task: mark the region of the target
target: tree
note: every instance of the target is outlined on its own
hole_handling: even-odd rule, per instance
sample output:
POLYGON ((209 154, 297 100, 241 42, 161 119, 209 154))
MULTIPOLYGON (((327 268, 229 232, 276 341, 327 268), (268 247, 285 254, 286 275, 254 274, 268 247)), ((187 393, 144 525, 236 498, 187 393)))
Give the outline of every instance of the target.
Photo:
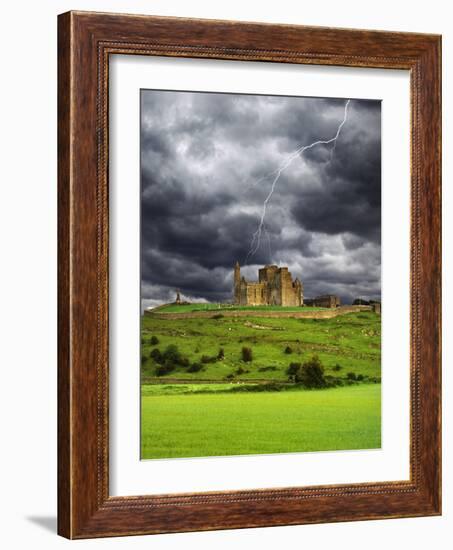
POLYGON ((251 362, 253 358, 253 353, 251 348, 247 347, 243 347, 242 350, 242 360, 245 362, 251 362))
POLYGON ((324 375, 324 368, 318 356, 314 354, 311 359, 303 364, 297 372, 295 376, 295 381, 302 384, 308 388, 322 388, 327 386, 327 382, 324 375))

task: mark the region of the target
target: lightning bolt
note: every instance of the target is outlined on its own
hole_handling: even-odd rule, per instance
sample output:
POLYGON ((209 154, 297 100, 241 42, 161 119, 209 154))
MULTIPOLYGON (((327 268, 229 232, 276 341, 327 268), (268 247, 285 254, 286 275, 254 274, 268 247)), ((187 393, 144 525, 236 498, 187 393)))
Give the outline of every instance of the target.
POLYGON ((259 224, 257 229, 253 234, 249 251, 246 257, 245 264, 247 264, 249 258, 255 254, 259 248, 261 243, 261 238, 263 231, 267 236, 270 250, 270 237, 265 226, 265 220, 267 207, 271 199, 281 175, 290 165, 295 159, 300 157, 307 151, 319 145, 328 145, 333 143, 330 161, 336 148, 336 143, 340 135, 342 129, 347 120, 348 108, 351 100, 349 98, 345 104, 343 118, 338 127, 334 137, 327 140, 318 140, 308 145, 300 147, 288 156, 284 162, 274 171, 258 179, 255 183, 258 183, 272 176, 273 178, 270 190, 264 201, 259 224))

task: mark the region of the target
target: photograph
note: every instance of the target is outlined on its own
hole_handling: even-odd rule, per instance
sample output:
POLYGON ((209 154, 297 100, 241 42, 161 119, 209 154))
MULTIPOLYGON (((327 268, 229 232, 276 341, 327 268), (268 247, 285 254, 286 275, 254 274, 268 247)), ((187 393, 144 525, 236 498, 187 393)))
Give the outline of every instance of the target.
POLYGON ((141 459, 157 459, 372 449, 381 448, 381 100, 349 98, 304 97, 142 89, 140 93, 141 243, 141 459))
POLYGON ((450 3, 435 0, 427 4, 343 2, 224 2, 59 0, 20 2, 2 4, 3 84, 0 88, 4 142, 1 170, 2 298, 1 489, 2 547, 8 550, 120 549, 137 550, 275 550, 303 545, 318 550, 389 550, 402 544, 411 550, 452 549, 453 499, 453 441, 453 374, 453 343, 448 327, 453 325, 453 184, 453 164, 441 144, 453 144, 453 109, 444 108, 453 91, 453 30, 450 3))

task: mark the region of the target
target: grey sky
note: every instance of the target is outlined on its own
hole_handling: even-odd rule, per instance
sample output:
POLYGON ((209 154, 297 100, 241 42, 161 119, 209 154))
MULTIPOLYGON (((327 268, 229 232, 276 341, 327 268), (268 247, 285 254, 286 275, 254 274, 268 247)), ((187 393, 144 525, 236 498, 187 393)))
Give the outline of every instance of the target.
MULTIPOLYGON (((177 287, 188 300, 229 301, 232 293, 232 269, 236 260, 243 264, 250 249, 253 235, 259 225, 264 201, 270 191, 273 178, 269 175, 277 169, 301 146, 334 137, 343 118, 346 99, 330 99, 143 90, 141 95, 142 257, 142 297, 144 307, 174 300, 177 287)), ((351 100, 347 118, 333 152, 332 145, 318 145, 293 160, 280 176, 266 210, 265 225, 267 232, 261 240, 261 245, 242 270, 248 279, 256 279, 258 267, 268 263, 288 265, 292 274, 303 281, 307 298, 323 293, 339 294, 346 303, 357 297, 380 298, 381 140, 380 101, 351 100)))

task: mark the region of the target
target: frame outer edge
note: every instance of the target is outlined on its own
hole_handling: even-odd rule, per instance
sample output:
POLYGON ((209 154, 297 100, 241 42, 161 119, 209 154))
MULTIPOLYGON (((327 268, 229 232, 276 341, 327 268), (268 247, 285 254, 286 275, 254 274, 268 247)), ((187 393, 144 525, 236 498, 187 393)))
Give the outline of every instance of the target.
POLYGON ((441 365, 442 343, 442 196, 442 121, 441 117, 442 107, 442 39, 440 35, 433 46, 429 51, 425 64, 430 83, 431 97, 426 97, 427 106, 425 112, 427 133, 425 147, 430 160, 425 169, 427 173, 426 177, 431 184, 427 203, 431 203, 430 208, 426 207, 426 216, 429 216, 432 242, 429 259, 427 263, 430 267, 430 276, 432 280, 432 292, 429 304, 431 309, 429 316, 430 325, 427 330, 432 326, 432 353, 431 362, 432 366, 431 381, 429 385, 429 396, 432 408, 432 427, 430 431, 427 426, 426 431, 432 434, 431 442, 427 447, 432 453, 427 462, 431 465, 430 479, 432 504, 435 515, 442 515, 442 370, 441 365))
POLYGON ((70 238, 71 156, 71 98, 72 94, 71 39, 72 16, 69 12, 58 16, 58 171, 58 333, 58 484, 58 519, 57 530, 58 534, 67 538, 72 536, 72 517, 71 448, 71 386, 70 382, 71 372, 71 346, 70 329, 71 325, 70 298, 70 238))
MULTIPOLYGON (((181 55, 165 41, 169 31, 174 25, 194 57, 239 58, 238 52, 259 43, 256 33, 265 25, 241 23, 238 46, 233 53, 219 46, 211 47, 213 55, 196 51, 198 41, 192 31, 194 25, 206 34, 207 49, 219 40, 216 26, 231 28, 234 22, 199 20, 190 20, 191 32, 181 31, 182 19, 149 17, 149 22, 137 16, 127 16, 129 25, 116 34, 126 16, 80 12, 69 12, 59 16, 58 27, 59 58, 58 63, 58 154, 59 307, 58 381, 59 403, 58 436, 58 533, 68 538, 75 538, 297 524, 430 515, 439 515, 440 509, 440 302, 440 235, 440 36, 350 30, 357 39, 345 49, 353 53, 361 43, 377 50, 390 51, 396 42, 405 64, 421 63, 423 67, 422 82, 427 86, 419 98, 422 113, 419 129, 419 154, 430 153, 422 162, 417 180, 421 195, 419 207, 428 205, 433 222, 426 211, 422 221, 422 259, 429 263, 421 271, 421 280, 425 287, 420 290, 422 326, 421 331, 424 337, 422 369, 422 398, 421 479, 417 478, 417 492, 399 491, 392 495, 379 491, 380 508, 367 512, 372 492, 351 502, 363 508, 343 513, 331 508, 331 498, 320 497, 315 513, 301 501, 292 506, 293 520, 279 517, 280 511, 275 509, 269 516, 268 503, 251 499, 249 504, 240 504, 226 497, 223 504, 203 504, 199 493, 181 507, 175 506, 163 494, 163 507, 135 505, 119 496, 123 506, 111 510, 102 489, 106 482, 106 473, 98 459, 103 448, 95 433, 94 424, 102 425, 99 400, 105 397, 93 388, 99 383, 93 368, 99 355, 98 341, 93 335, 94 322, 100 320, 93 307, 99 288, 99 272, 103 249, 96 228, 103 218, 95 219, 93 203, 103 204, 104 191, 94 193, 92 185, 99 162, 94 166, 95 143, 102 143, 102 130, 95 122, 93 97, 96 78, 96 49, 103 40, 113 37, 121 43, 137 37, 145 42, 155 26, 157 44, 162 39, 162 55, 181 55), (220 519, 217 514, 230 508, 239 516, 220 519), (193 516, 204 510, 209 516, 201 522, 193 516), (253 519, 244 522, 244 510, 252 513, 253 519), (97 254, 92 248, 97 241, 97 254)), ((313 53, 307 37, 319 44, 322 37, 347 30, 292 26, 293 38, 281 35, 282 25, 268 26, 278 44, 297 43, 299 29, 304 31, 301 51, 308 51, 305 61, 323 65, 357 66, 359 58, 339 63, 313 53)), ((281 61, 277 50, 261 51, 251 49, 252 57, 281 61)), ((364 56, 363 66, 370 66, 385 58, 377 51, 377 58, 364 56)), ((388 58, 381 65, 390 69, 398 66, 388 58)), ((334 496, 334 505, 341 507, 341 500, 334 496)))

